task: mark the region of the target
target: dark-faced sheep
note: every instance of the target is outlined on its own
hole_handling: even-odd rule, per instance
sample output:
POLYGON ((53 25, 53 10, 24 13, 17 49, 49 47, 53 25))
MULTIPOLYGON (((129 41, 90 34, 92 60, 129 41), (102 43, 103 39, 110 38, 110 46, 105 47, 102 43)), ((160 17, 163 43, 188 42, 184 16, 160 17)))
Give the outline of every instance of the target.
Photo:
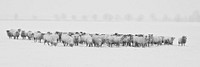
POLYGON ((55 34, 59 35, 58 43, 59 42, 61 42, 61 36, 63 32, 56 31, 55 34))
POLYGON ((21 34, 22 39, 26 39, 27 34, 26 33, 25 31, 22 31, 21 34))
POLYGON ((10 38, 14 37, 13 36, 13 34, 9 31, 11 30, 6 30, 7 36, 10 38))
POLYGON ((181 46, 185 46, 186 40, 187 42, 187 37, 186 36, 182 36, 182 37, 178 39, 178 44, 181 46))
POLYGON ((14 39, 18 39, 18 38, 20 34, 21 29, 12 29, 11 28, 10 33, 12 33, 12 34, 14 38, 14 39))

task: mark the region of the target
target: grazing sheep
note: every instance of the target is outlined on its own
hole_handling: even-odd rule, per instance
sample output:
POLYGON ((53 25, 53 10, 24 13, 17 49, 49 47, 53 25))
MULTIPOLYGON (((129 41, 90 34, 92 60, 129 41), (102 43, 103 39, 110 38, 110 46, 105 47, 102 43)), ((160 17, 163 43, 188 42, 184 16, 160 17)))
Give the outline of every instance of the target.
POLYGON ((178 39, 178 44, 181 46, 185 46, 186 40, 187 42, 187 37, 186 36, 182 36, 182 37, 178 39))
POLYGON ((164 36, 163 41, 164 44, 173 45, 173 40, 174 42, 175 37, 165 37, 164 36))

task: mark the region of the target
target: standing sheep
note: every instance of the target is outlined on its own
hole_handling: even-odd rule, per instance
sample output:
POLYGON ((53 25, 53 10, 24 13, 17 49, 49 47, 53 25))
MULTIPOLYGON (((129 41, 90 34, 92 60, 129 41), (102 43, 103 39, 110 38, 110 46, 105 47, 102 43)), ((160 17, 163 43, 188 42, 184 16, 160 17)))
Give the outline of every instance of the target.
POLYGON ((185 46, 186 40, 187 42, 187 37, 186 36, 182 36, 182 37, 178 39, 178 44, 181 46, 185 46))
POLYGON ((75 34, 73 35, 72 35, 75 46, 78 46, 80 40, 78 39, 80 39, 80 35, 79 34, 75 34))
POLYGON ((66 45, 66 44, 70 46, 71 47, 73 47, 74 43, 74 41, 73 37, 72 37, 67 34, 62 34, 61 39, 62 42, 65 47, 66 45))
POLYGON ((11 28, 10 33, 13 35, 14 39, 18 39, 18 38, 20 34, 21 29, 19 29, 15 30, 17 29, 12 29, 11 28))
POLYGON ((27 36, 25 31, 23 30, 21 33, 21 35, 22 39, 26 39, 26 35, 27 36))
POLYGON ((7 36, 10 38, 14 37, 13 36, 13 34, 9 31, 11 30, 6 30, 7 36))
POLYGON ((33 34, 34 40, 34 42, 37 42, 38 39, 40 44, 41 42, 41 41, 43 38, 44 33, 42 33, 39 31, 38 31, 33 34))
POLYGON ((146 37, 134 36, 133 38, 133 42, 135 47, 142 47, 140 46, 145 47, 148 43, 148 39, 146 37))
POLYGON ((103 41, 101 36, 97 35, 93 34, 95 35, 92 35, 92 40, 95 47, 102 47, 103 41))
POLYGON ((30 40, 34 37, 33 34, 35 34, 31 31, 28 31, 26 35, 27 35, 28 39, 30 40))
POLYGON ((84 34, 80 36, 79 41, 80 42, 87 44, 86 45, 86 46, 91 47, 93 43, 92 38, 89 34, 84 34))
POLYGON ((131 34, 127 35, 123 35, 123 37, 121 38, 123 46, 131 46, 132 36, 131 34))
POLYGON ((55 34, 59 35, 58 43, 59 42, 61 42, 61 36, 63 32, 56 31, 55 34))
POLYGON ((57 44, 58 43, 57 41, 59 37, 57 34, 48 34, 48 33, 47 34, 44 34, 43 39, 44 39, 44 44, 47 43, 49 45, 51 44, 51 45, 57 46, 57 44), (49 43, 51 43, 49 44, 49 43))
POLYGON ((112 35, 108 37, 108 46, 111 47, 113 46, 113 44, 119 47, 122 42, 122 40, 121 40, 123 36, 121 35, 112 35))
POLYGON ((162 45, 163 41, 163 36, 150 36, 149 38, 151 39, 148 39, 151 44, 154 45, 152 44, 157 44, 157 46, 162 45))

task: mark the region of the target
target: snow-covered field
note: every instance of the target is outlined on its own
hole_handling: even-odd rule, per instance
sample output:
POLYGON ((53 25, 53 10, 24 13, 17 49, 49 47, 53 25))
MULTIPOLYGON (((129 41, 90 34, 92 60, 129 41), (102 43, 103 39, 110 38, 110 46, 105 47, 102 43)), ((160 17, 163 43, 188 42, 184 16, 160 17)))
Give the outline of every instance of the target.
POLYGON ((64 22, 48 21, 50 22, 44 21, 0 21, 0 60, 0 67, 199 67, 200 57, 200 41, 198 41, 200 37, 200 23, 176 23, 168 22, 170 23, 158 22, 132 22, 134 23, 128 22, 64 22), (116 33, 114 32, 123 33, 130 33, 134 34, 137 33, 141 33, 145 34, 152 33, 156 35, 172 36, 176 37, 175 41, 173 46, 162 46, 158 47, 140 48, 127 47, 115 48, 110 48, 104 47, 106 48, 84 47, 61 47, 63 46, 56 47, 52 47, 45 45, 42 43, 35 43, 32 41, 19 39, 19 40, 8 39, 6 32, 7 29, 17 29, 19 28, 29 31, 27 30, 35 31, 39 30, 43 32, 52 31, 50 32, 61 31, 81 31, 91 33, 116 33), (177 39, 183 35, 186 35, 188 39, 186 46, 180 47, 182 46, 177 46, 177 39))

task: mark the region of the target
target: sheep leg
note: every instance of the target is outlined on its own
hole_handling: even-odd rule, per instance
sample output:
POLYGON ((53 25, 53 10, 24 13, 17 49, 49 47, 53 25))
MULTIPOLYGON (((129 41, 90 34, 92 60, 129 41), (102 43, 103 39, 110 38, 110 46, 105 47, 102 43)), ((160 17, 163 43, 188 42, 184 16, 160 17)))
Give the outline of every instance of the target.
POLYGON ((125 42, 121 43, 124 45, 121 46, 125 46, 125 42))
POLYGON ((48 45, 50 45, 50 42, 47 42, 48 45))
POLYGON ((64 46, 66 46, 66 43, 63 43, 64 46))
POLYGON ((90 44, 86 43, 86 47, 90 47, 90 44))
POLYGON ((88 47, 92 46, 88 43, 85 45, 88 47))
POLYGON ((36 40, 35 36, 34 38, 34 42, 36 40))
POLYGON ((41 43, 41 39, 39 39, 39 43, 41 43))
POLYGON ((44 40, 44 46, 45 44, 45 43, 48 41, 44 40))
POLYGON ((109 43, 109 47, 112 47, 112 43, 109 43))
POLYGON ((116 43, 116 46, 119 47, 121 45, 118 43, 116 43))

